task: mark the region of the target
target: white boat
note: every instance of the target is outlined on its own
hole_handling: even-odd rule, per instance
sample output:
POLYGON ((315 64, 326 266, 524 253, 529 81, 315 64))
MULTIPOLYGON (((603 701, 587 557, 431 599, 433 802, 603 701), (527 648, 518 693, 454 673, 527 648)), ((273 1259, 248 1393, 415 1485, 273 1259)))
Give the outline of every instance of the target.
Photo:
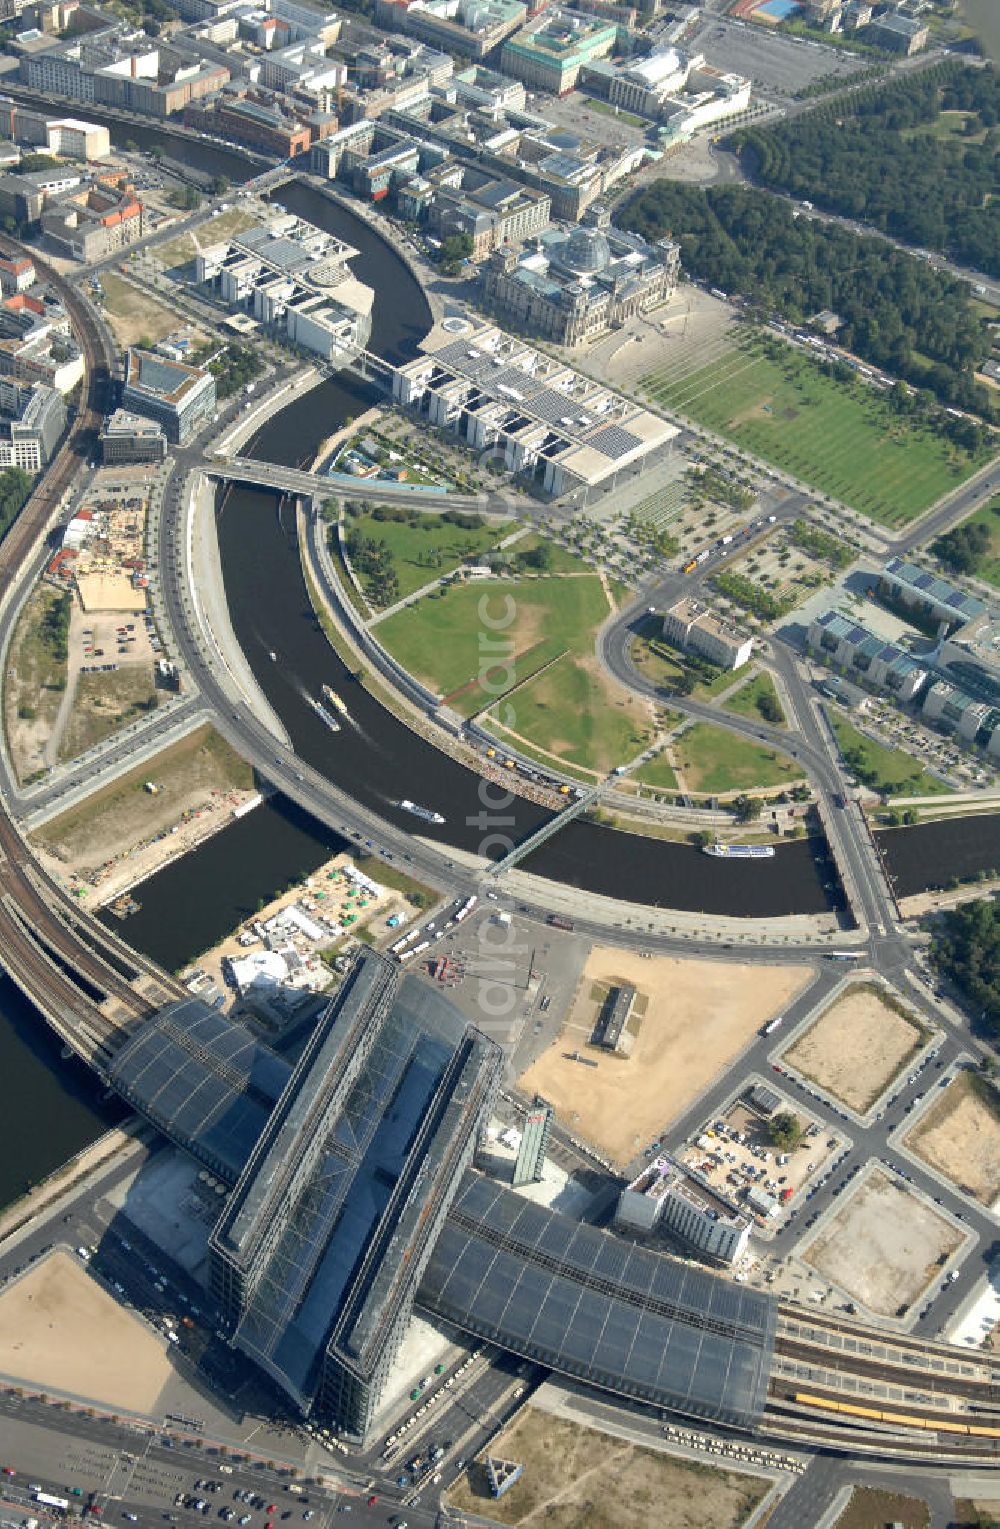
POLYGON ((437 824, 443 824, 446 820, 444 816, 432 810, 406 799, 402 799, 398 804, 399 808, 412 814, 430 823, 437 824))
POLYGON ((322 705, 311 697, 307 697, 309 703, 312 708, 331 731, 340 732, 340 724, 334 716, 322 705))
POLYGON ((725 859, 759 859, 772 858, 775 853, 774 847, 766 844, 728 844, 717 842, 704 847, 704 852, 713 857, 725 859))

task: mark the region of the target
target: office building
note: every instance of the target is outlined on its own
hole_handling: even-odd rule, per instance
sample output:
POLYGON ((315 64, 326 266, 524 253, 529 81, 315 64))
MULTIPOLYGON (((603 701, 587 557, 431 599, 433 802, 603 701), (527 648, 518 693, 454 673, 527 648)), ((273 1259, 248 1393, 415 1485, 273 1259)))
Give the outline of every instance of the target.
POLYGON ((45 239, 62 256, 86 262, 104 259, 141 238, 144 231, 144 210, 131 185, 121 176, 116 180, 108 178, 98 179, 74 192, 58 197, 43 208, 40 220, 45 239))
POLYGON ((366 345, 370 334, 373 291, 350 274, 348 263, 358 252, 341 240, 290 214, 280 214, 267 222, 200 251, 196 258, 196 280, 211 284, 232 309, 247 311, 258 321, 326 359, 349 356, 366 345))
POLYGON ((457 235, 467 236, 472 241, 471 258, 479 261, 502 245, 516 244, 545 228, 549 223, 551 200, 545 193, 464 164, 448 163, 427 172, 425 179, 432 191, 426 219, 430 235, 443 239, 457 235))
POLYGON ((650 453, 667 445, 678 432, 675 427, 607 388, 494 327, 480 324, 460 339, 440 327, 423 342, 421 355, 393 369, 393 399, 461 437, 475 452, 493 451, 512 471, 529 478, 554 497, 574 489, 613 488, 621 471, 639 465, 650 453))
POLYGON ((0 378, 0 467, 16 467, 33 474, 40 472, 50 461, 66 428, 67 414, 64 398, 56 388, 40 383, 25 385, 10 378, 0 378))
POLYGON ((910 56, 918 52, 927 45, 929 30, 924 21, 895 12, 890 12, 871 18, 866 29, 866 38, 888 51, 910 56))
POLYGON ((676 646, 693 652, 724 669, 738 669, 748 662, 752 654, 753 642, 749 635, 692 598, 684 596, 664 613, 662 629, 664 639, 676 646))
POLYGON ((171 444, 184 445, 213 414, 216 403, 216 385, 214 376, 209 371, 165 359, 150 352, 133 347, 127 351, 125 382, 122 395, 122 406, 128 411, 158 421, 171 444))
POLYGON ((828 610, 812 620, 806 637, 811 651, 848 673, 851 678, 875 689, 885 691, 902 703, 912 700, 928 681, 928 668, 903 650, 837 611, 828 610))
POLYGON ((11 98, 0 95, 0 133, 23 145, 34 147, 66 158, 89 161, 107 158, 110 152, 110 139, 107 127, 99 123, 64 117, 54 117, 16 102, 11 98))
POLYGON ((885 565, 878 579, 879 593, 913 611, 917 617, 950 624, 963 623, 983 614, 987 608, 984 602, 936 575, 900 558, 893 558, 885 565))
POLYGON ((406 1329, 423 1270, 496 1096, 501 1068, 501 1050, 466 1023, 444 999, 412 978, 402 979, 392 959, 367 951, 357 961, 309 1038, 211 1237, 211 1287, 234 1343, 307 1412, 312 1406, 349 1433, 363 1438, 406 1329))
POLYGON ((616 1224, 624 1228, 649 1232, 663 1226, 701 1253, 726 1264, 735 1262, 746 1249, 749 1240, 750 1224, 747 1218, 692 1171, 663 1155, 653 1160, 620 1194, 616 1214, 616 1224))
POLYGON ((118 408, 104 423, 99 437, 104 465, 116 465, 163 462, 166 456, 166 437, 162 427, 158 422, 118 408))
POLYGON ((537 1094, 526 1115, 514 1165, 512 1183, 515 1188, 541 1181, 554 1111, 552 1105, 537 1094))
POLYGON ((567 94, 575 88, 581 68, 590 61, 608 55, 615 45, 618 33, 617 23, 563 8, 549 8, 506 41, 502 49, 500 65, 502 72, 522 81, 531 91, 540 90, 559 96, 567 94))
POLYGON ((592 204, 579 227, 554 228, 529 241, 520 252, 507 245, 497 249, 483 271, 483 305, 505 323, 570 348, 626 323, 630 318, 664 305, 675 292, 679 274, 679 245, 665 238, 650 246, 641 236, 612 229, 607 209, 600 204, 592 204))
POLYGON ((376 19, 388 31, 405 32, 420 39, 432 47, 456 56, 482 60, 520 27, 528 13, 526 5, 519 0, 377 0, 376 19))

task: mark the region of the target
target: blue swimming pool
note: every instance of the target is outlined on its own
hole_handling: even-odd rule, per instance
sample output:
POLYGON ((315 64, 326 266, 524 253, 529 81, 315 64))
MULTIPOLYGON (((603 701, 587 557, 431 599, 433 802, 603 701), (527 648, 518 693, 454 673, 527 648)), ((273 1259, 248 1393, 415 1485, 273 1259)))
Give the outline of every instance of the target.
POLYGON ((764 3, 756 8, 757 12, 779 20, 785 20, 801 8, 797 0, 764 0, 764 3))

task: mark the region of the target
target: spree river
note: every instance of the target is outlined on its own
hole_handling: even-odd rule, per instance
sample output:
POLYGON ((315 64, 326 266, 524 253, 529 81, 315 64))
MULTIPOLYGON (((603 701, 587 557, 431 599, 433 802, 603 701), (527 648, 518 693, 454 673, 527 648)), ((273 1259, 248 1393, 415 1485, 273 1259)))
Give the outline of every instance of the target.
MULTIPOLYGON (((441 811, 448 821, 439 827, 420 825, 426 836, 478 853, 488 829, 522 840, 549 817, 549 812, 516 796, 484 830, 480 778, 410 731, 362 688, 329 645, 314 616, 302 575, 294 514, 267 493, 235 489, 220 497, 219 530, 224 579, 235 632, 265 694, 284 722, 297 753, 365 805, 412 831, 414 820, 395 805, 405 796, 441 811), (352 724, 332 735, 307 702, 330 683, 346 702, 352 724)), ((836 876, 821 838, 781 847, 772 861, 732 864, 712 860, 693 847, 615 831, 580 821, 571 823, 524 863, 534 873, 624 900, 707 913, 763 916, 822 911, 837 897, 836 876)), ((359 218, 300 182, 278 192, 282 205, 347 240, 360 251, 352 268, 377 291, 371 347, 392 360, 412 355, 432 322, 423 291, 396 252, 359 218)), ((346 375, 313 389, 267 423, 246 449, 263 459, 297 466, 311 460, 318 444, 348 417, 355 417, 380 396, 365 384, 346 375)), ((129 925, 129 936, 145 946, 144 932, 171 914, 156 877, 143 888, 143 915, 129 925)), ((213 905, 228 902, 224 889, 213 879, 213 905)))

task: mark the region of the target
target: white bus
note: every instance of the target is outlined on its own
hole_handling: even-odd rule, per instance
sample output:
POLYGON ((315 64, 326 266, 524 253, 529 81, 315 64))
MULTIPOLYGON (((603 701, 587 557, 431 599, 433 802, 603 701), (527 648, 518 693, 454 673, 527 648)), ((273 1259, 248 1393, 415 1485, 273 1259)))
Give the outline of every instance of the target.
POLYGON ((43 1506, 64 1512, 68 1511, 69 1505, 68 1500, 42 1491, 35 1492, 35 1501, 43 1506))
POLYGON ((854 962, 862 960, 865 956, 860 952, 828 952, 828 959, 839 961, 843 961, 854 962))

